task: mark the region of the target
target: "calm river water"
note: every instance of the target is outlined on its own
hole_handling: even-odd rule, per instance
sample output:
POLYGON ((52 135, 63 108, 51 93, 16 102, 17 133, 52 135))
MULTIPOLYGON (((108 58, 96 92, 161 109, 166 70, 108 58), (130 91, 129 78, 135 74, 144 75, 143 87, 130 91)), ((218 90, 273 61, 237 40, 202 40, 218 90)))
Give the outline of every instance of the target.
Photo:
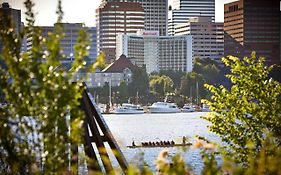
MULTIPOLYGON (((177 143, 182 143, 182 136, 186 136, 190 142, 194 142, 196 134, 202 136, 210 140, 220 140, 217 136, 209 132, 207 128, 208 122, 199 117, 208 114, 200 111, 195 113, 187 113, 165 114, 157 114, 117 115, 103 115, 110 129, 121 148, 122 151, 129 163, 140 164, 141 157, 149 165, 151 169, 155 170, 154 161, 157 157, 159 153, 164 148, 144 148, 130 149, 125 146, 131 145, 133 140, 137 144, 147 141, 169 141, 173 140, 177 143)), ((171 156, 177 153, 181 153, 190 166, 194 169, 196 174, 200 174, 203 165, 200 157, 200 150, 195 150, 191 148, 185 152, 177 147, 170 147, 168 150, 171 156)))

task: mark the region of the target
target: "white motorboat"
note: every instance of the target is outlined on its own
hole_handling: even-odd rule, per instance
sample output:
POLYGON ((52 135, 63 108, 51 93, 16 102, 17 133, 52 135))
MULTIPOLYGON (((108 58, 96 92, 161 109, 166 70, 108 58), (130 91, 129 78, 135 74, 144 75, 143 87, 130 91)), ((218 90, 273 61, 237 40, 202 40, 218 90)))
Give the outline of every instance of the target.
POLYGON ((115 109, 113 112, 115 114, 143 114, 144 112, 143 108, 138 105, 136 105, 128 103, 123 103, 122 105, 116 108, 115 109))
POLYGON ((195 108, 191 107, 193 106, 189 104, 185 104, 182 109, 182 112, 195 112, 195 108))
POLYGON ((148 106, 149 112, 152 113, 177 113, 182 111, 177 107, 178 106, 174 103, 162 102, 158 102, 154 103, 150 106, 148 106))

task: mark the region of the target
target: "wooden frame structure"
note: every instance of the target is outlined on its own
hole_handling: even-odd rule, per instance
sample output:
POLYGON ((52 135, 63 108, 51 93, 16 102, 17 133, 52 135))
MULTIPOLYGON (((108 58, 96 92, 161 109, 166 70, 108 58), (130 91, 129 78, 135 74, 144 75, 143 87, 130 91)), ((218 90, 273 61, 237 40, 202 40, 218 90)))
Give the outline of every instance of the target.
POLYGON ((127 171, 128 165, 116 141, 113 136, 99 111, 97 111, 95 102, 90 98, 90 94, 86 88, 83 93, 83 96, 81 101, 81 105, 82 109, 85 113, 85 118, 83 126, 84 128, 84 145, 86 154, 90 160, 87 164, 89 170, 98 171, 102 172, 103 167, 107 174, 112 173, 113 169, 112 162, 110 160, 108 152, 105 146, 105 142, 108 143, 112 152, 124 173, 127 171), (97 150, 96 152, 92 144, 96 145, 97 150), (99 164, 98 158, 102 159, 99 164))

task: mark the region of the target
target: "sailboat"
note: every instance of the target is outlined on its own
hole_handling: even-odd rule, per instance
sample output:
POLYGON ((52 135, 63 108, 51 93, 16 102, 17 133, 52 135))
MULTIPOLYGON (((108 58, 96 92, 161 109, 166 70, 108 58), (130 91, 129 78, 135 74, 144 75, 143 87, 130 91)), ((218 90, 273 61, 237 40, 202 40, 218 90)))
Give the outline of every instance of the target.
MULTIPOLYGON (((130 103, 131 99, 130 101, 130 97, 128 100, 128 103, 124 103, 120 106, 116 108, 113 112, 115 114, 143 114, 144 112, 143 108, 139 105, 137 105, 130 103)), ((138 92, 137 95, 138 97, 138 92)))

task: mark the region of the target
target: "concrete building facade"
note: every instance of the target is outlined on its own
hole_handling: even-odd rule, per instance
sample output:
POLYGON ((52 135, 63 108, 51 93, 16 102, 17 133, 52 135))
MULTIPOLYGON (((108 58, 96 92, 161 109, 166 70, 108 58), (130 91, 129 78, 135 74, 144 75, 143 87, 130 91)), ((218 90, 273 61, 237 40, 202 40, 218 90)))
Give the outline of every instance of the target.
MULTIPOLYGON (((65 35, 63 39, 61 41, 61 47, 63 51, 66 58, 65 62, 66 61, 70 61, 71 62, 74 58, 74 47, 77 42, 77 38, 80 30, 82 29, 86 30, 89 36, 90 41, 89 58, 88 60, 92 62, 93 61, 94 61, 97 56, 96 32, 96 28, 94 27, 87 27, 85 26, 81 23, 62 23, 63 30, 65 35)), ((48 38, 48 33, 50 32, 54 32, 55 25, 53 26, 40 26, 42 31, 42 35, 44 38, 48 38)), ((29 47, 31 47, 31 43, 30 41, 29 47)))
POLYGON ((127 34, 134 33, 139 30, 144 28, 144 10, 139 3, 129 2, 103 2, 96 11, 97 39, 98 52, 104 51, 106 54, 106 61, 109 63, 114 61, 116 57, 115 58, 116 53, 115 48, 116 50, 116 37, 118 33, 122 33, 127 34))
POLYGON ((151 0, 102 0, 105 2, 137 2, 141 4, 144 10, 145 14, 145 20, 144 24, 145 26, 145 30, 156 31, 158 31, 160 36, 165 36, 167 35, 168 9, 168 0, 159 0, 155 1, 151 0))
POLYGON ((198 57, 199 58, 206 58, 219 59, 224 56, 224 36, 223 23, 213 22, 211 17, 192 17, 184 24, 177 25, 175 29, 175 36, 188 35, 192 35, 192 41, 193 59, 198 57))
POLYGON ((176 26, 182 24, 186 23, 189 18, 194 17, 198 17, 202 16, 203 17, 211 17, 212 21, 216 20, 215 19, 215 0, 173 0, 172 7, 168 14, 168 35, 173 36, 175 31, 176 26))
POLYGON ((235 2, 229 3, 224 5, 224 34, 225 32, 224 43, 225 55, 232 55, 240 57, 249 56, 252 51, 256 51, 257 56, 262 56, 268 58, 268 63, 275 63, 280 64, 280 1, 276 0, 240 0, 235 2))
POLYGON ((131 58, 133 63, 140 67, 144 66, 145 64, 147 73, 155 72, 159 72, 161 70, 178 70, 186 72, 192 71, 192 36, 159 36, 158 31, 138 31, 138 33, 129 35, 119 34, 117 38, 117 49, 116 56, 123 54, 131 58))

